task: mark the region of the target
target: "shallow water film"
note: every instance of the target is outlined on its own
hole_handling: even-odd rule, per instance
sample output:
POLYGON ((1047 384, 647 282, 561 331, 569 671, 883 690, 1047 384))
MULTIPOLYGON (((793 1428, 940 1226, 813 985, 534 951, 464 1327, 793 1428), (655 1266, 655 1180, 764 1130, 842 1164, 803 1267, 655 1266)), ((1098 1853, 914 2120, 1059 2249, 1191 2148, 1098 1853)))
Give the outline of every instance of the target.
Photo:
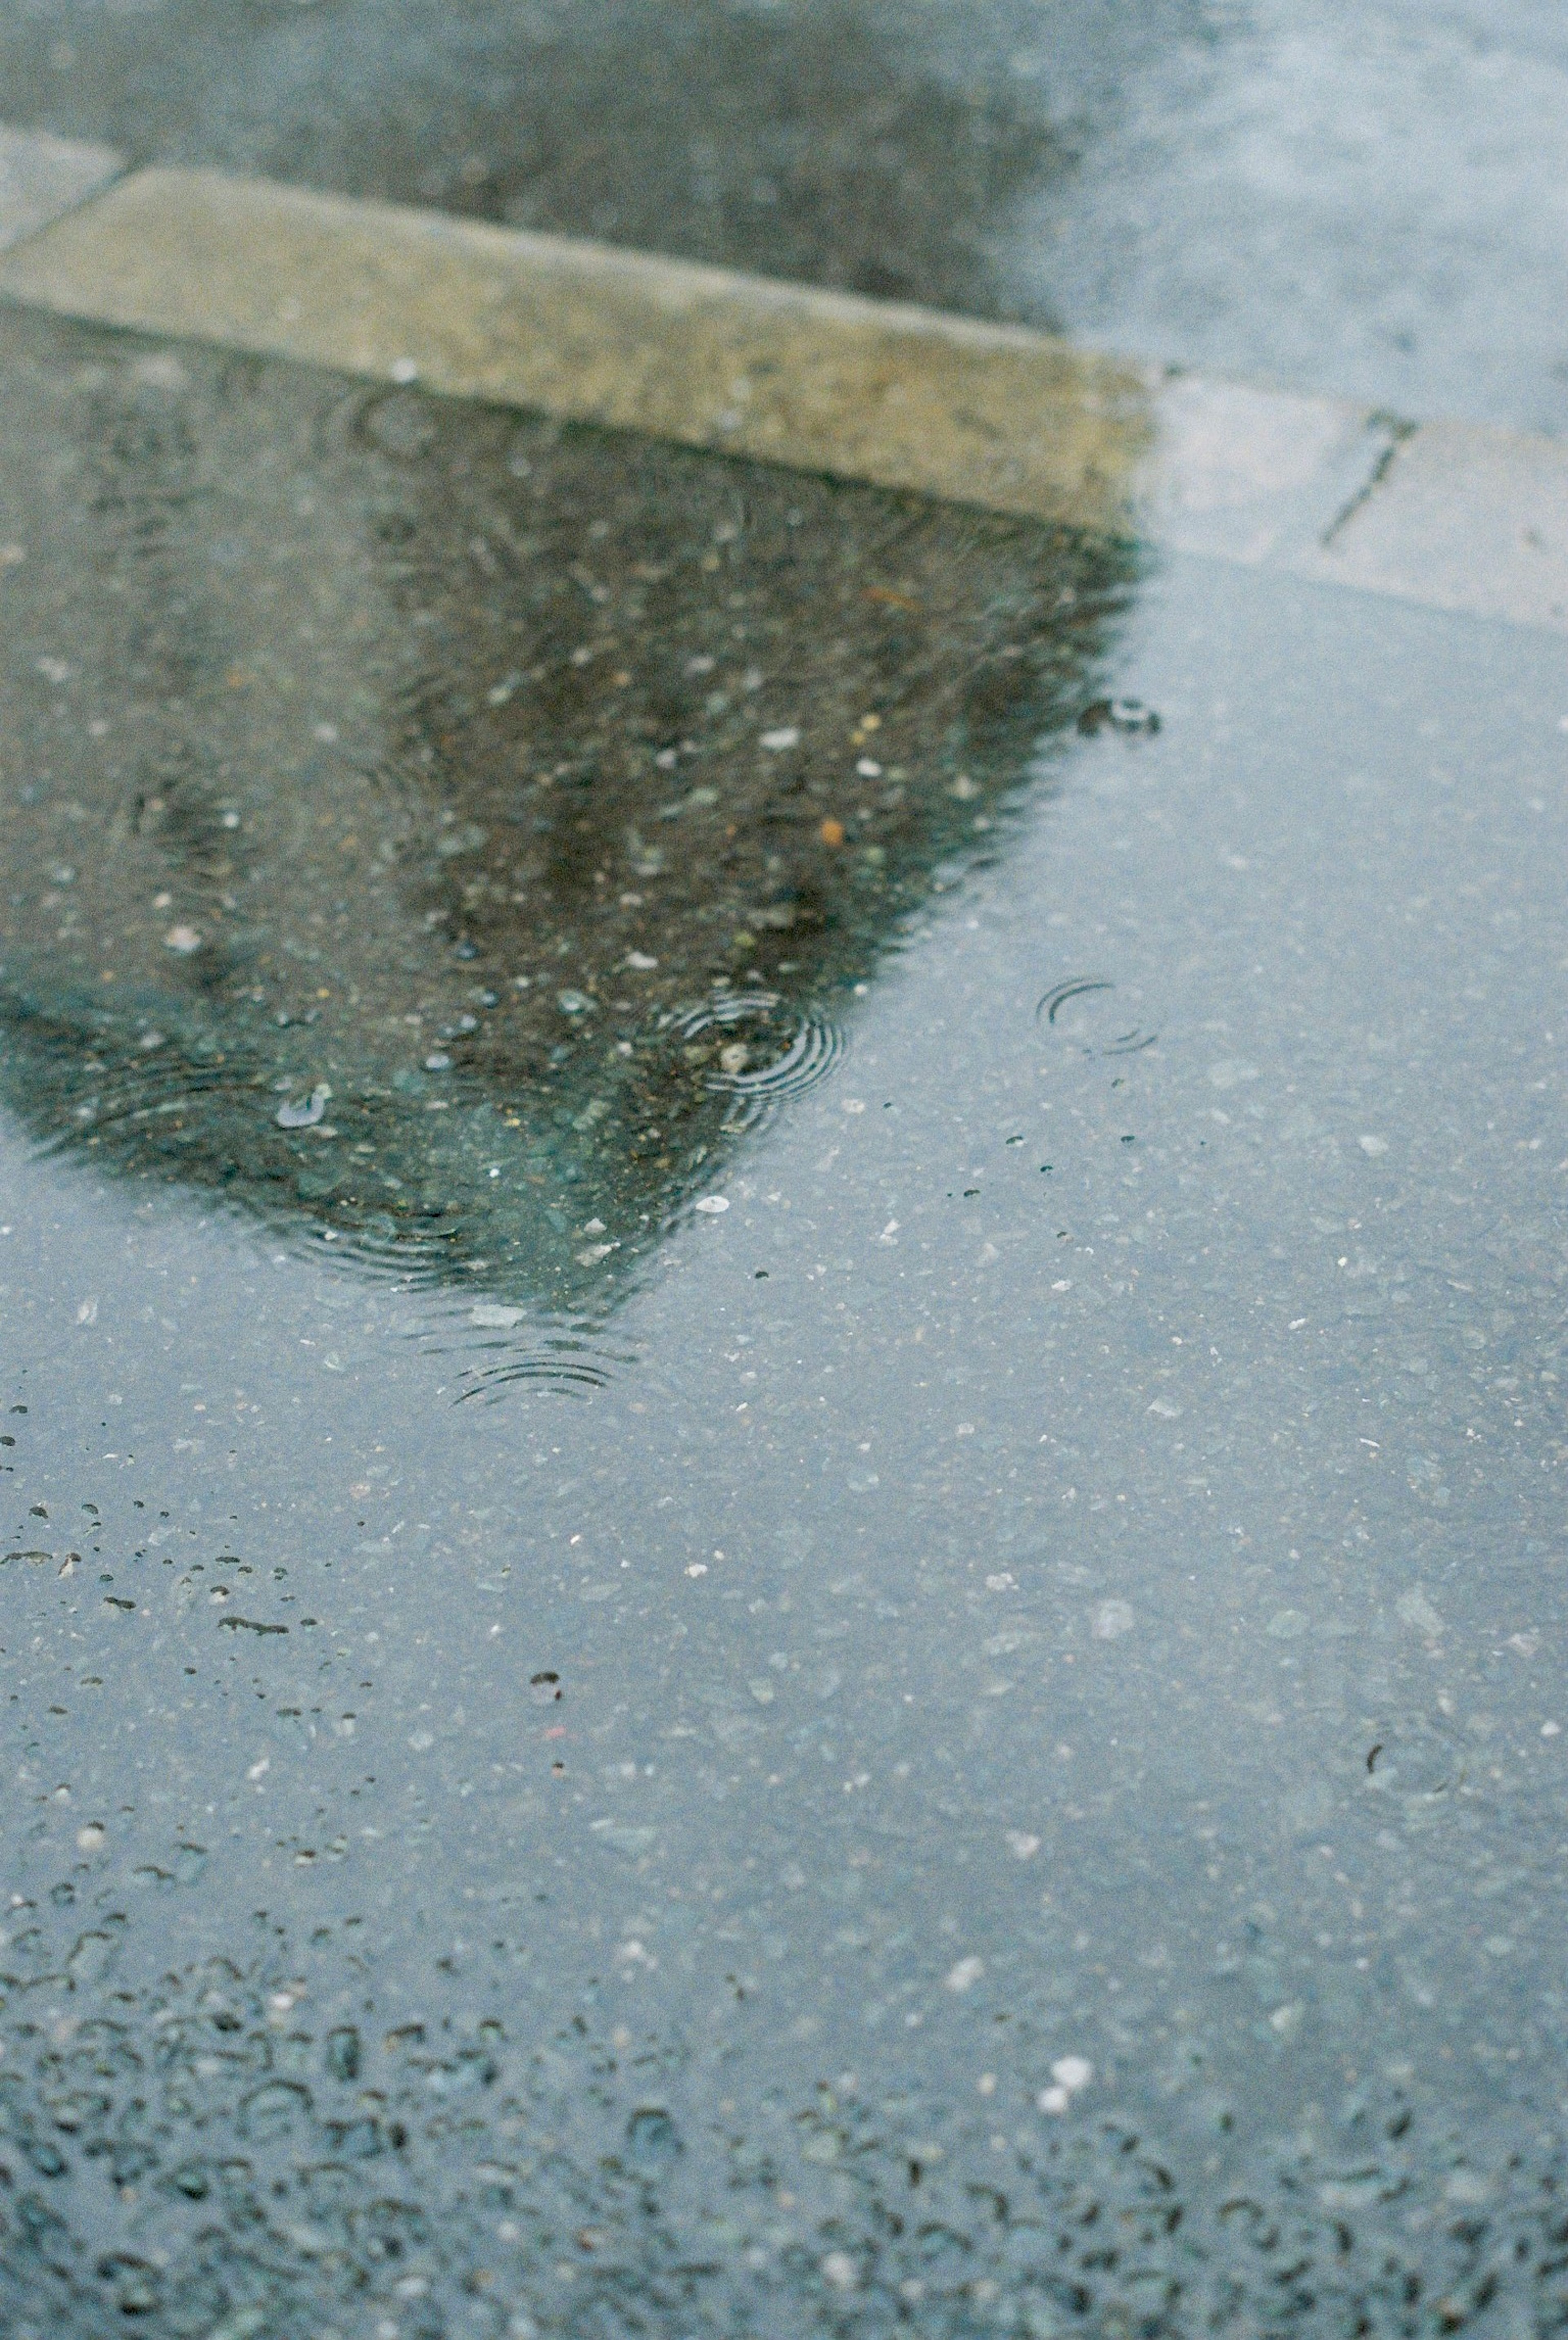
POLYGON ((737 464, 14 315, 5 322, 4 1555, 10 1745, 1 2087, 7 2330, 218 2335, 1494 2329, 1559 2314, 1563 1769, 1558 1046, 1565 707, 1557 643, 737 464))
POLYGON ((535 1304, 600 1314, 665 1229, 773 1107, 830 1071, 866 979, 1005 832, 1050 742, 1087 705, 1135 563, 1125 551, 914 501, 213 355, 158 352, 15 317, 4 328, 11 529, 3 723, 18 775, 5 810, 14 886, 0 917, 0 1082, 38 1134, 134 1175, 204 1186, 279 1226, 345 1244, 387 1270, 464 1281, 495 1325, 535 1304))
MULTIPOLYGON (((1568 2326, 1568 1512, 1563 1497, 1568 675, 1562 638, 298 366, 97 329, 0 307, 0 2331, 7 2340, 1523 2340, 1568 2326)), ((330 10, 0 10, 0 62, 58 126, 856 285, 1038 315, 1017 290, 1030 202, 1071 209, 1166 137, 1157 94, 1245 55, 1221 183, 1270 91, 1311 85, 1329 10, 1057 27, 1099 145, 1032 101, 1037 11, 980 11, 970 32, 938 9, 900 44, 875 11, 692 9, 646 90, 647 11, 372 15, 330 10), (564 130, 521 105, 496 56, 551 55, 564 130), (653 177, 636 167, 661 105, 683 124, 653 177)), ((1471 327, 1390 356, 1371 300, 1361 355, 1442 392, 1471 327)), ((1435 22, 1436 99, 1523 68, 1435 22)), ((1553 363, 1547 325, 1476 394, 1523 420, 1553 363)), ((1373 11, 1355 33, 1408 95, 1410 57, 1373 11)))

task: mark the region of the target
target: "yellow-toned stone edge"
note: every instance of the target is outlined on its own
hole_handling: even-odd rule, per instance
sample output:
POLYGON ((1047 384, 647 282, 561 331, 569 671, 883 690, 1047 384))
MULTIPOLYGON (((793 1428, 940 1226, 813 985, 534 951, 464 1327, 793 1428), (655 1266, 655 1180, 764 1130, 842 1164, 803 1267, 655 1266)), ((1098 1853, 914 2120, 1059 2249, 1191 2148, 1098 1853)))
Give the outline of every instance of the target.
POLYGON ((100 323, 213 342, 617 428, 1331 580, 1431 606, 1568 631, 1568 445, 1468 425, 1406 426, 1348 402, 1201 378, 1085 350, 1047 335, 612 248, 202 171, 154 168, 129 174, 0 254, 0 297, 100 323))

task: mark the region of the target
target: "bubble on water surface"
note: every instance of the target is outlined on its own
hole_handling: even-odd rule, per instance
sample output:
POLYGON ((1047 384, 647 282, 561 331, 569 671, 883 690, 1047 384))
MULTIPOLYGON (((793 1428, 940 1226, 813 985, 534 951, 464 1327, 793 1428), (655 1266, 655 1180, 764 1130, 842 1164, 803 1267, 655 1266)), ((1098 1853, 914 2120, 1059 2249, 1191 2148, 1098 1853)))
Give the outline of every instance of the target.
POLYGON ((1111 697, 1096 700, 1084 709, 1077 719, 1077 729, 1086 736, 1092 736, 1107 728, 1126 736, 1152 736, 1161 729, 1161 719, 1156 710, 1136 699, 1126 697, 1111 697))

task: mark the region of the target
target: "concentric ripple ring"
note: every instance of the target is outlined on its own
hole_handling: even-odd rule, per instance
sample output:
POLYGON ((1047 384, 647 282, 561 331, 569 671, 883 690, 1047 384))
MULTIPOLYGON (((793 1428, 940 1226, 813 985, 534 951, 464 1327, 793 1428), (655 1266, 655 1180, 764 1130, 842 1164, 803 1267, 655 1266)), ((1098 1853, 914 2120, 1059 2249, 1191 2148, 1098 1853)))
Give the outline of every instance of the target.
MULTIPOLYGON (((827 1076, 844 1051, 844 1038, 839 1027, 819 1010, 808 1007, 784 1010, 792 1027, 781 1053, 767 1065, 752 1069, 712 1069, 706 1077, 709 1089, 731 1096, 739 1111, 732 1118, 747 1125, 767 1106, 801 1094, 827 1076)), ((721 993, 699 1006, 672 1015, 665 1027, 685 1042, 716 1027, 732 1027, 753 1020, 766 1024, 778 1016, 784 1004, 776 993, 721 993)))

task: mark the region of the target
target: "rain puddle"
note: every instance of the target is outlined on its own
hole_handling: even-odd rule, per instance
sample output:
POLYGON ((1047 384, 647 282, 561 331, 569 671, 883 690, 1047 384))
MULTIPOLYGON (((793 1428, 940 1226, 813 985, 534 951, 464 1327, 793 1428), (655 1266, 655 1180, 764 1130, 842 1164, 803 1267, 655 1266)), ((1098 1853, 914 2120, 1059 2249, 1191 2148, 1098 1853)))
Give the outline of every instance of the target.
POLYGON ((691 2335, 1523 2332, 1561 2321, 1564 1583, 1559 979, 1565 732, 1557 642, 815 480, 15 314, 0 318, 0 1629, 11 1720, 0 1935, 0 2325, 23 2340, 131 2328, 172 2340, 690 2340, 691 2335))
POLYGON ((14 316, 4 322, 10 560, 3 577, 9 891, 0 913, 0 1086, 35 1135, 124 1176, 187 1185, 395 1278, 471 1284, 486 1331, 603 1318, 654 1246, 773 1109, 832 1073, 876 970, 976 862, 994 855, 1049 745, 1090 699, 1133 573, 1129 555, 1007 521, 938 512, 913 501, 203 353, 154 352, 14 316))

